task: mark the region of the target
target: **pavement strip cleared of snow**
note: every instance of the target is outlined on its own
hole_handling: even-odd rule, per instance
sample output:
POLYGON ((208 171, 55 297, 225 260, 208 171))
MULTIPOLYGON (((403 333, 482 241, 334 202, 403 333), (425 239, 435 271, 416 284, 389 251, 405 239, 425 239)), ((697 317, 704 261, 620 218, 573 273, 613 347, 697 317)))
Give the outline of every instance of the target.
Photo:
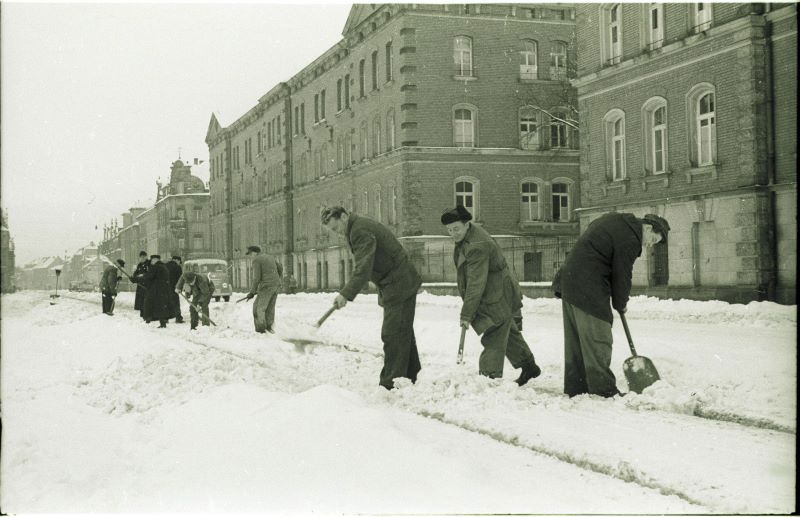
MULTIPOLYGON (((460 305, 457 298, 420 295, 415 326, 424 370, 415 386, 401 380, 391 393, 375 386, 382 361, 379 338, 380 310, 370 295, 337 312, 318 333, 308 327, 329 305, 332 295, 281 296, 278 309, 278 337, 253 334, 250 306, 214 303, 211 315, 221 326, 189 333, 186 325, 172 325, 165 331, 141 325, 127 292, 120 295, 114 319, 95 313, 96 295, 71 293, 49 307, 45 293, 22 293, 3 297, 3 410, 8 429, 2 440, 15 451, 2 460, 4 479, 11 470, 24 475, 2 487, 2 505, 32 511, 152 511, 215 510, 214 502, 203 500, 203 494, 222 494, 225 510, 282 510, 296 512, 579 512, 782 513, 794 509, 796 384, 795 315, 775 304, 759 305, 742 314, 742 306, 640 299, 641 312, 630 312, 647 347, 665 379, 641 394, 608 400, 585 396, 569 399, 559 393, 560 315, 553 301, 526 300, 524 333, 546 374, 520 389, 507 371, 505 380, 486 380, 474 372, 480 345, 474 336, 468 343, 465 365, 455 366, 451 331, 460 305), (304 485, 317 495, 298 506, 297 491, 282 482, 267 494, 236 489, 249 483, 236 474, 226 481, 199 479, 192 469, 177 470, 188 478, 162 475, 147 483, 141 477, 153 476, 143 459, 163 454, 145 445, 160 443, 165 454, 180 460, 192 455, 184 441, 208 454, 208 432, 195 435, 172 415, 193 407, 190 422, 228 433, 232 422, 249 428, 252 414, 268 410, 225 403, 241 393, 287 406, 277 412, 286 420, 280 429, 255 419, 251 423, 269 438, 252 444, 251 456, 262 457, 259 446, 275 452, 274 441, 296 453, 292 460, 285 456, 277 470, 298 477, 297 462, 337 471, 330 453, 323 450, 330 442, 325 434, 309 436, 306 421, 333 434, 354 429, 336 417, 338 410, 370 420, 352 444, 340 436, 336 449, 375 446, 382 461, 361 457, 354 467, 363 471, 382 464, 381 472, 364 472, 362 491, 356 488, 359 476, 347 477, 353 485, 344 491, 328 489, 332 476, 304 485), (151 441, 122 447, 124 473, 94 457, 84 472, 55 479, 35 466, 54 465, 43 457, 46 445, 14 429, 16 410, 25 416, 30 400, 53 398, 54 407, 63 388, 70 389, 69 406, 81 415, 93 407, 100 427, 111 434, 145 432, 151 441), (415 445, 434 443, 446 435, 465 447, 450 447, 446 458, 463 463, 463 450, 483 462, 477 469, 442 483, 443 469, 436 454, 415 452, 415 445), (50 326, 65 337, 73 366, 65 377, 43 347, 31 360, 16 340, 52 338, 50 326), (507 469, 530 472, 528 480, 501 474, 503 488, 475 489, 475 473, 498 469, 482 450, 507 459, 507 469), (402 498, 374 479, 387 474, 409 494, 421 488, 408 480, 425 472, 437 479, 441 494, 402 498), (705 383, 688 370, 720 363, 726 367, 709 369, 705 383), (652 328, 669 333, 663 345, 670 357, 650 352, 663 337, 652 328), (752 385, 740 380, 742 364, 749 364, 756 379, 752 385), (105 490, 93 486, 107 469, 113 469, 105 490), (77 484, 92 494, 81 499, 70 492, 77 484), (101 353, 104 339, 125 342, 101 353), (405 465, 410 457, 426 465, 409 470, 405 465), (322 459, 308 461, 303 445, 322 459), (393 450, 410 434, 416 441, 393 450), (167 427, 178 440, 164 441, 167 427), (307 412, 298 420, 289 407, 307 412), (25 372, 25 364, 35 364, 38 372, 25 372), (282 432, 298 441, 289 445, 282 432)), ((227 450, 270 481, 276 475, 231 445, 227 450)), ((625 358, 616 356, 624 341, 615 331, 615 366, 625 358)), ((218 471, 220 459, 197 472, 218 471)), ((79 451, 92 446, 72 443, 79 451)))

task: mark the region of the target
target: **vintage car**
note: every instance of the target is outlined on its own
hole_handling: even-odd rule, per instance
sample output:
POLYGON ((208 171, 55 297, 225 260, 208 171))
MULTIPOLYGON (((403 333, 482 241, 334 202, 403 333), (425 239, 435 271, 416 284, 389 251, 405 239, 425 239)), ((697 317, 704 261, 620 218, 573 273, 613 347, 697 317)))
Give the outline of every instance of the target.
POLYGON ((185 261, 183 267, 183 271, 194 271, 195 273, 204 274, 213 282, 215 289, 213 297, 216 302, 223 298, 225 302, 228 302, 232 293, 232 286, 229 279, 229 268, 227 263, 224 259, 204 258, 202 259, 190 259, 185 261))

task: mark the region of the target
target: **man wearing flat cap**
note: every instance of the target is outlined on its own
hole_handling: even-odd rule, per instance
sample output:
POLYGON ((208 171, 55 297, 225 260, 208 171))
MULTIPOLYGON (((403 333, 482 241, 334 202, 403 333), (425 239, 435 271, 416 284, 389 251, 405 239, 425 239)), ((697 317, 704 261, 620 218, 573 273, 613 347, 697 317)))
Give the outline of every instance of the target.
POLYGON ((328 231, 344 236, 354 258, 354 271, 348 283, 341 289, 334 301, 335 308, 341 308, 354 299, 371 280, 378 288, 378 303, 384 310, 381 334, 384 352, 384 365, 380 374, 379 384, 390 391, 394 387, 394 378, 405 377, 415 382, 421 367, 413 327, 417 292, 421 284, 421 279, 402 246, 389 228, 370 218, 348 213, 342 206, 326 207, 321 214, 321 223, 328 231))
POLYGON ((167 268, 169 273, 170 293, 170 308, 171 316, 175 318, 175 323, 184 323, 181 312, 180 299, 178 292, 174 290, 183 273, 181 265, 182 261, 181 257, 177 255, 173 255, 170 260, 165 265, 167 268))
POLYGON ((155 254, 150 257, 150 265, 143 277, 144 285, 146 285, 146 291, 144 305, 144 316, 147 323, 156 320, 160 323, 159 328, 166 328, 168 319, 172 316, 170 306, 170 296, 172 292, 169 281, 169 272, 166 266, 161 260, 160 255, 155 254))
POLYGON ((522 297, 518 282, 507 264, 501 249, 491 236, 482 228, 472 223, 472 215, 464 206, 458 205, 453 209, 446 212, 441 216, 441 221, 455 242, 454 261, 456 265, 458 289, 463 301, 460 317, 461 328, 471 327, 482 337, 481 342, 484 348, 479 359, 479 373, 490 378, 501 378, 506 356, 514 368, 521 368, 521 375, 515 380, 520 387, 541 373, 531 351, 518 328, 514 318, 522 307, 522 297))
POLYGON ((252 274, 251 287, 247 296, 248 300, 256 297, 253 307, 254 324, 256 332, 261 333, 269 332, 274 333, 273 325, 278 291, 280 290, 281 281, 276 261, 266 255, 262 255, 260 246, 252 245, 247 248, 246 256, 254 256, 252 263, 252 274))
POLYGON ((206 275, 193 272, 194 271, 187 271, 181 275, 175 286, 174 291, 175 296, 179 296, 182 290, 186 290, 191 297, 190 314, 190 330, 196 330, 199 318, 198 309, 202 312, 202 324, 207 327, 210 323, 209 314, 209 304, 215 288, 213 282, 206 275))
MULTIPOLYGON (((105 269, 100 282, 100 287, 102 298, 102 310, 104 314, 113 315, 113 303, 117 293, 117 283, 123 278, 118 275, 118 267, 114 265, 109 264, 105 269)), ((116 262, 120 268, 124 267, 125 263, 123 259, 119 258, 116 262)))
POLYGON ((143 280, 144 276, 148 269, 150 264, 148 260, 148 255, 146 251, 139 251, 139 261, 131 277, 131 281, 137 284, 134 305, 134 309, 140 311, 140 315, 142 319, 146 319, 144 313, 144 303, 146 290, 146 286, 143 280))
POLYGON ((666 246, 669 224, 660 216, 649 214, 640 219, 632 213, 606 213, 593 221, 578 239, 553 281, 554 294, 562 300, 565 356, 564 391, 569 397, 586 393, 609 397, 619 394, 615 377, 610 368, 612 352, 612 307, 622 313, 626 312, 631 288, 633 264, 646 248, 656 245, 666 246))

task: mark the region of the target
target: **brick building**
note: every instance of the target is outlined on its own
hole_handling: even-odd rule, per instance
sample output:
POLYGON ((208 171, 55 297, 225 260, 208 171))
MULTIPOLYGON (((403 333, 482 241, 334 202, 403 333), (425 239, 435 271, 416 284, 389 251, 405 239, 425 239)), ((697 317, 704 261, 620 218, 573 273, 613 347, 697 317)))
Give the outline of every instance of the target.
POLYGON ((15 277, 16 273, 15 264, 15 256, 14 243, 7 225, 5 212, 0 212, 0 291, 3 293, 15 292, 15 277))
POLYGON ((659 214, 668 219, 672 227, 669 243, 636 262, 633 285, 648 293, 661 296, 726 299, 733 302, 766 299, 795 303, 796 263, 797 19, 796 4, 689 3, 679 4, 625 4, 579 4, 576 15, 578 55, 577 80, 581 131, 580 222, 582 228, 599 215, 611 210, 659 214))
POLYGON ((578 163, 575 92, 567 80, 574 71, 574 13, 570 4, 508 5, 354 4, 343 31, 343 39, 295 75, 268 91, 251 110, 224 128, 216 114, 211 117, 206 138, 211 162, 211 249, 234 262, 234 285, 245 285, 249 269, 242 255, 247 245, 257 243, 284 263, 284 271, 295 275, 301 288, 317 289, 337 288, 349 278, 352 260, 343 240, 326 234, 318 221, 321 207, 338 204, 386 223, 404 242, 426 280, 453 280, 451 245, 438 219, 442 211, 458 202, 465 204, 475 216, 505 247, 514 250, 510 256, 521 279, 540 280, 549 277, 564 255, 564 243, 577 236, 578 163))

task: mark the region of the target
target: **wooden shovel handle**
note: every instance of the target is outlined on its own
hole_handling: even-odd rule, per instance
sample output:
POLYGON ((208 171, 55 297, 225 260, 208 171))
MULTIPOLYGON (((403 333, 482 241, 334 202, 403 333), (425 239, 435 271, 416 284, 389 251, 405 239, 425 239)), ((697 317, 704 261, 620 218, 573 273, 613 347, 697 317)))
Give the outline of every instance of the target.
POLYGON ((637 356, 637 352, 636 352, 630 331, 627 323, 626 318, 624 312, 618 311, 621 320, 628 342, 630 348, 633 356, 637 356))
POLYGON ((336 310, 336 306, 331 306, 326 312, 317 322, 315 325, 317 328, 321 327, 321 326, 330 315, 336 310))
POLYGON ((462 327, 461 330, 459 345, 457 359, 457 364, 461 364, 463 361, 463 354, 465 339, 466 332, 466 328, 462 327))

